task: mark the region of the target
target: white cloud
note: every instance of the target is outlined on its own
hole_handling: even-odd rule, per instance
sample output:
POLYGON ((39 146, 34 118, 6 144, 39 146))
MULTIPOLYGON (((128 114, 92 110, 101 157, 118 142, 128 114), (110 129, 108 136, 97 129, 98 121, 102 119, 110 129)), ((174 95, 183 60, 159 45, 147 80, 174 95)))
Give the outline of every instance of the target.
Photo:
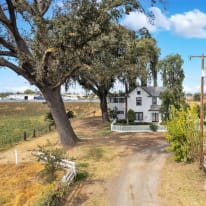
POLYGON ((158 29, 162 29, 169 30, 171 26, 171 23, 169 19, 164 15, 163 14, 159 8, 155 7, 152 7, 148 10, 152 11, 155 17, 154 22, 155 27, 158 29))
POLYGON ((171 16, 170 20, 175 30, 174 32, 179 35, 182 36, 190 38, 206 38, 206 31, 205 26, 206 28, 206 14, 198 10, 194 10, 192 11, 186 12, 183 14, 178 14, 171 16))
POLYGON ((159 30, 164 30, 171 31, 177 35, 189 38, 206 38, 206 13, 204 13, 196 9, 196 10, 186 12, 182 14, 175 14, 170 17, 168 17, 164 14, 163 14, 159 8, 155 7, 152 7, 148 10, 152 11, 155 17, 154 22, 155 23, 151 24, 148 18, 145 14, 138 12, 132 12, 128 15, 126 16, 122 22, 122 24, 133 30, 137 30, 143 27, 145 27, 151 32, 155 32, 159 30))
POLYGON ((140 28, 145 27, 151 32, 157 31, 156 30, 156 26, 151 24, 149 21, 149 20, 146 15, 140 12, 131 12, 130 14, 126 16, 122 22, 122 24, 126 26, 131 29, 135 30, 139 30, 140 28))

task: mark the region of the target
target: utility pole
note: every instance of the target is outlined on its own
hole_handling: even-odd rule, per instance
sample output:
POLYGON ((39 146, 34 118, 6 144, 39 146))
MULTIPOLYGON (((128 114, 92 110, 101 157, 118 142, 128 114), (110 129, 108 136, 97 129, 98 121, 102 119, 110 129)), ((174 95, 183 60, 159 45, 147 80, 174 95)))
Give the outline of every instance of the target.
POLYGON ((191 56, 189 57, 191 61, 191 58, 201 58, 202 62, 201 60, 201 73, 202 71, 201 78, 201 91, 200 108, 200 139, 201 137, 200 142, 200 165, 201 169, 202 167, 204 155, 203 157, 203 146, 204 130, 204 77, 206 76, 205 74, 204 63, 204 59, 206 56, 205 57, 203 53, 201 56, 191 56))

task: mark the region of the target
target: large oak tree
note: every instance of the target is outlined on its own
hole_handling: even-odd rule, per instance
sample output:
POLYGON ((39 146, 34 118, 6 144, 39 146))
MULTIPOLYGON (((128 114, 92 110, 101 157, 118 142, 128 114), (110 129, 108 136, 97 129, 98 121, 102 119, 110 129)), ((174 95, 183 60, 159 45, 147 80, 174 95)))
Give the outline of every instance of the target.
POLYGON ((79 0, 70 0, 62 1, 60 5, 55 11, 55 15, 51 18, 52 9, 50 6, 55 2, 51 0, 2 0, 0 4, 0 67, 6 67, 12 70, 26 79, 32 84, 38 87, 44 96, 47 102, 55 121, 62 145, 72 145, 78 140, 67 118, 64 106, 60 92, 60 88, 67 78, 75 73, 79 69, 87 69, 87 67, 82 65, 80 57, 83 53, 85 45, 91 40, 98 37, 101 33, 105 31, 112 19, 116 19, 120 17, 122 12, 128 12, 135 8, 140 8, 137 1, 131 0, 116 0, 112 1, 108 0, 101 1, 79 0))

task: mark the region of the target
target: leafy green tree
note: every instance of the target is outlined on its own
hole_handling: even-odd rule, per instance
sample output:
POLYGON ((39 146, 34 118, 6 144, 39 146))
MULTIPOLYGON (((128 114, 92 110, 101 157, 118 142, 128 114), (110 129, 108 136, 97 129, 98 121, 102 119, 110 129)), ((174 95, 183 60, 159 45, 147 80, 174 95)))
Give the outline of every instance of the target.
POLYGON ((38 88, 44 96, 49 106, 57 127, 62 145, 73 145, 78 140, 67 118, 64 106, 60 92, 61 85, 73 74, 79 69, 83 69, 82 63, 80 57, 86 55, 84 49, 89 41, 95 39, 102 33, 106 31, 108 26, 112 20, 117 19, 125 12, 128 13, 134 9, 141 8, 137 1, 119 0, 110 1, 70 0, 61 1, 64 4, 58 7, 58 3, 50 0, 39 1, 33 0, 2 0, 0 4, 0 67, 7 67, 23 77, 38 88), (49 15, 54 12, 53 18, 49 15), (55 11, 51 10, 56 7, 55 11))
POLYGON ((159 61, 159 65, 158 66, 160 70, 163 82, 163 86, 166 87, 166 91, 161 93, 160 97, 162 101, 161 110, 163 120, 168 120, 169 118, 170 108, 172 104, 176 109, 180 109, 180 105, 184 105, 186 106, 182 83, 183 83, 184 77, 184 72, 182 68, 183 62, 182 57, 178 54, 175 55, 170 55, 164 58, 163 60, 159 61))
POLYGON ((182 161, 186 162, 191 161, 196 159, 200 148, 200 142, 199 123, 199 119, 196 110, 197 110, 195 105, 193 105, 190 110, 190 108, 185 109, 185 107, 181 105, 179 109, 177 109, 173 106, 171 107, 170 118, 166 125, 168 131, 167 138, 170 144, 169 149, 168 147, 169 151, 175 152, 174 153, 174 157, 176 161, 182 161))
POLYGON ((152 79, 153 81, 153 86, 156 87, 157 85, 157 79, 158 69, 157 65, 160 53, 160 49, 157 46, 156 40, 153 38, 151 36, 148 30, 144 28, 142 28, 139 32, 141 36, 140 37, 138 48, 139 48, 139 56, 143 57, 141 62, 144 68, 146 68, 146 75, 142 75, 141 80, 142 87, 143 86, 147 86, 147 83, 148 79, 152 79))
POLYGON ((87 56, 83 60, 87 66, 88 64, 88 69, 79 71, 79 76, 75 75, 79 83, 85 88, 91 90, 99 97, 100 101, 100 106, 102 113, 102 117, 103 121, 109 121, 108 111, 107 106, 107 98, 109 91, 114 85, 116 79, 124 70, 127 65, 129 60, 127 58, 128 54, 130 51, 132 43, 135 38, 134 33, 123 27, 119 25, 111 24, 108 34, 104 34, 96 41, 92 41, 89 46, 93 50, 87 50, 87 56))
POLYGON ((26 89, 24 92, 24 94, 35 94, 35 92, 34 91, 30 89, 26 89))

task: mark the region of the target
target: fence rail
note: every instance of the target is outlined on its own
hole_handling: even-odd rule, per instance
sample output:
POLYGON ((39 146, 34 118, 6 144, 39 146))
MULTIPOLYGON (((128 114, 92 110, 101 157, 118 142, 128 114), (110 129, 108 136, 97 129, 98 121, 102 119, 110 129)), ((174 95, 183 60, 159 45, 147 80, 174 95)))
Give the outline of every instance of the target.
MULTIPOLYGON (((150 125, 117 125, 112 123, 111 126, 111 131, 120 132, 154 132, 150 129, 150 125)), ((157 125, 158 127, 157 132, 165 132, 167 131, 165 127, 162 125, 157 125)))

